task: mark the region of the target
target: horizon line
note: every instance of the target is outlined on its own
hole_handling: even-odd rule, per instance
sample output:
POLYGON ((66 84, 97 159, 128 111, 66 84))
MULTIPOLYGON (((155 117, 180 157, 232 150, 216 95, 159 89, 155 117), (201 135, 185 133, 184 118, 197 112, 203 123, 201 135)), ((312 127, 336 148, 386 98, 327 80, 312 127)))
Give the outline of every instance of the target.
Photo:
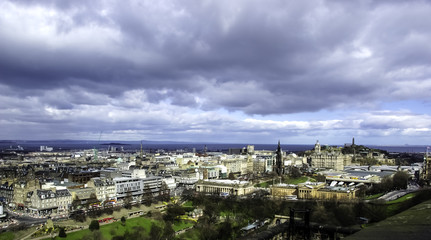
MULTIPOLYGON (((273 145, 271 144, 277 145, 277 142, 271 143, 244 143, 222 142, 211 142, 207 141, 197 142, 183 141, 161 140, 102 140, 80 139, 45 139, 29 140, 17 139, 13 140, 9 139, 0 139, 0 143, 3 142, 18 142, 20 141, 25 142, 60 141, 81 141, 104 142, 109 142, 113 143, 120 142, 151 142, 169 144, 227 144, 225 145, 232 144, 257 145, 273 145)), ((402 144, 388 145, 370 144, 364 143, 366 144, 356 144, 354 145, 370 146, 374 146, 397 147, 427 147, 431 145, 402 144)), ((281 145, 315 145, 308 143, 282 143, 281 141, 281 145)), ((320 144, 326 146, 343 146, 349 143, 337 144, 329 143, 331 144, 320 144)))

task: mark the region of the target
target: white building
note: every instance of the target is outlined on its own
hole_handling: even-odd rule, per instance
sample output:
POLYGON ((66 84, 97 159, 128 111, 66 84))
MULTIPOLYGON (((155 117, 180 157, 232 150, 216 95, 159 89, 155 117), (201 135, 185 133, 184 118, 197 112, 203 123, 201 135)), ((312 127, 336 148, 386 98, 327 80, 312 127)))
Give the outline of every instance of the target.
POLYGON ((134 169, 132 170, 128 170, 122 171, 122 175, 123 177, 136 178, 146 178, 146 174, 145 169, 134 169))
POLYGON ((196 184, 196 191, 199 192, 216 194, 235 195, 243 195, 252 193, 254 190, 254 188, 251 183, 247 181, 231 180, 199 180, 196 184))
POLYGON ((97 177, 98 178, 92 178, 87 184, 88 187, 91 187, 95 189, 96 196, 99 201, 111 200, 115 198, 116 194, 116 186, 114 181, 110 179, 97 177))
POLYGON ((123 177, 119 178, 114 178, 116 196, 115 196, 117 200, 122 200, 129 195, 136 201, 140 199, 144 193, 151 193, 152 196, 157 196, 160 191, 162 183, 162 177, 134 178, 123 177))

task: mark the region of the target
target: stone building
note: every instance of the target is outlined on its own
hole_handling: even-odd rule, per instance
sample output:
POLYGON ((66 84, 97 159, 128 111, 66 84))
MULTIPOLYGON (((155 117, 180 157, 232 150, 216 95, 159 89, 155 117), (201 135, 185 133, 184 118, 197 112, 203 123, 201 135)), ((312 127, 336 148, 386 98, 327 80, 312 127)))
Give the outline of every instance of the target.
POLYGON ((7 181, 0 185, 0 201, 6 204, 12 203, 13 202, 14 190, 14 185, 11 183, 10 185, 7 181))
POLYGON ((276 184, 278 185, 273 185, 271 188, 271 194, 272 196, 278 198, 288 198, 286 197, 297 195, 297 185, 287 184, 276 184))
POLYGON ((31 204, 28 208, 29 212, 38 216, 46 216, 55 213, 57 214, 68 213, 70 207, 72 203, 72 196, 68 190, 64 189, 65 190, 55 190, 57 191, 49 190, 36 190, 30 193, 31 204))
POLYGON ((69 190, 72 197, 74 207, 78 206, 79 205, 84 205, 97 204, 97 200, 95 188, 91 187, 84 187, 80 188, 70 188, 69 190))
POLYGON ((86 183, 92 178, 96 177, 100 177, 100 172, 82 171, 81 172, 69 173, 67 177, 70 182, 82 183, 82 184, 86 183))
POLYGON ((309 159, 311 162, 311 167, 316 168, 322 168, 338 170, 343 170, 344 166, 352 164, 351 163, 352 157, 349 155, 345 155, 340 152, 341 151, 330 150, 332 149, 324 150, 322 152, 321 147, 319 141, 317 141, 314 148, 309 157, 309 159))
POLYGON ((246 174, 247 172, 247 165, 248 161, 247 158, 241 156, 241 157, 227 159, 222 161, 222 163, 227 169, 227 174, 231 173, 246 174))
POLYGON ((251 183, 247 181, 231 180, 201 180, 196 183, 196 190, 197 192, 208 193, 218 194, 233 195, 244 195, 252 193, 254 190, 254 188, 251 183))
POLYGON ((98 200, 100 201, 111 200, 115 198, 116 193, 115 182, 111 179, 97 177, 99 178, 92 178, 87 184, 88 187, 93 188, 95 189, 95 193, 98 200))
POLYGON ((306 182, 308 183, 301 184, 297 186, 295 185, 281 184, 275 185, 271 187, 271 193, 272 197, 279 198, 291 198, 296 195, 298 199, 309 199, 332 200, 352 200, 357 198, 358 189, 354 188, 333 186, 326 186, 324 182, 306 182))
POLYGON ((39 180, 36 179, 28 181, 24 180, 14 183, 13 187, 14 191, 13 198, 13 207, 15 207, 21 210, 23 210, 29 206, 30 206, 29 192, 32 192, 41 189, 41 184, 40 186, 39 180))

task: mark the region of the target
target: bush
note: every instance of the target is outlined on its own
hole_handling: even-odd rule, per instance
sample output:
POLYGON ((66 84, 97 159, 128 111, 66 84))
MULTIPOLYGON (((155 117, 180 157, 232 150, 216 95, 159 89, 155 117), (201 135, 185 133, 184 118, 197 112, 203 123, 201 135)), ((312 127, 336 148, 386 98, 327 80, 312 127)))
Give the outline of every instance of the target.
POLYGON ((89 230, 93 231, 95 230, 99 230, 100 228, 100 226, 98 220, 92 220, 89 226, 89 230))
POLYGON ((67 236, 67 235, 64 227, 60 227, 59 230, 59 235, 58 236, 62 238, 68 237, 67 236))

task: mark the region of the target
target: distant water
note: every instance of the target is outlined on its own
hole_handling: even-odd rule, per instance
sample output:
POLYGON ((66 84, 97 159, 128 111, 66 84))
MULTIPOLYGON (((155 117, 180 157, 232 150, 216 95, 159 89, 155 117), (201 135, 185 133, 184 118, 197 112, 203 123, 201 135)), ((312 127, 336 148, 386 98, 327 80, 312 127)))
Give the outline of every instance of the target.
MULTIPOLYGON (((55 151, 60 151, 79 150, 96 148, 97 149, 108 149, 110 145, 119 148, 121 147, 125 150, 140 150, 141 146, 141 143, 137 141, 100 141, 102 142, 94 141, 0 141, 0 150, 4 150, 12 148, 15 149, 20 145, 26 151, 36 151, 40 150, 40 146, 46 146, 53 147, 55 151)), ((169 151, 181 149, 190 152, 194 149, 198 152, 202 152, 206 146, 208 152, 215 151, 221 151, 226 152, 230 149, 239 149, 246 148, 248 144, 230 144, 208 143, 183 143, 161 142, 143 142, 142 146, 144 150, 157 150, 161 149, 169 151)), ((290 151, 295 152, 308 150, 313 148, 314 145, 280 145, 284 151, 290 151)), ((277 150, 277 144, 250 144, 255 146, 255 150, 277 150)))
MULTIPOLYGON (((0 150, 5 150, 11 148, 16 149, 19 145, 26 151, 39 151, 41 146, 46 146, 53 147, 55 151, 60 151, 79 150, 96 148, 100 150, 107 149, 111 146, 121 147, 125 150, 130 151, 139 150, 141 146, 139 141, 85 141, 63 140, 59 140, 57 141, 0 141, 0 150)), ((206 146, 208 152, 215 151, 219 151, 226 152, 230 149, 237 149, 246 148, 248 144, 231 144, 209 143, 187 143, 165 142, 143 142, 143 149, 147 151, 161 149, 169 151, 182 149, 190 152, 194 149, 198 152, 202 152, 205 147, 206 146)), ((403 146, 373 146, 369 145, 368 147, 385 150, 389 152, 396 152, 419 153, 426 151, 426 146, 411 146, 407 145, 403 146)), ((312 149, 315 145, 291 144, 281 144, 283 151, 292 152, 306 151, 312 149)), ((254 146, 255 150, 277 150, 277 143, 273 144, 249 144, 254 146)))
POLYGON ((389 152, 412 153, 425 153, 427 149, 427 146, 408 145, 400 146, 376 146, 370 145, 366 147, 377 149, 385 150, 389 152))

